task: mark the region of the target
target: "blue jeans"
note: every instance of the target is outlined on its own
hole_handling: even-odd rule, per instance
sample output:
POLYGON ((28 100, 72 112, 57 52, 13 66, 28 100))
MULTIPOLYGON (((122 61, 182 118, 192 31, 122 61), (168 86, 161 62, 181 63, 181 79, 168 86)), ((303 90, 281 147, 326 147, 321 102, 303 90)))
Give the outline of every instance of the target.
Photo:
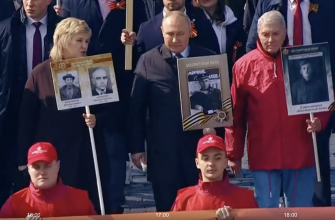
POLYGON ((313 207, 313 202, 314 187, 316 179, 316 171, 315 166, 311 167, 295 170, 287 169, 282 170, 260 171, 253 171, 253 175, 257 200, 259 208, 278 208, 279 204, 279 200, 281 188, 283 189, 284 198, 286 207, 313 207))
POLYGON ((126 147, 125 133, 117 132, 110 133, 107 131, 104 132, 105 137, 106 145, 108 151, 111 169, 111 174, 109 186, 109 203, 111 207, 112 214, 121 214, 124 210, 122 206, 125 204, 125 197, 124 190, 125 186, 126 170, 126 163, 128 155, 126 147))

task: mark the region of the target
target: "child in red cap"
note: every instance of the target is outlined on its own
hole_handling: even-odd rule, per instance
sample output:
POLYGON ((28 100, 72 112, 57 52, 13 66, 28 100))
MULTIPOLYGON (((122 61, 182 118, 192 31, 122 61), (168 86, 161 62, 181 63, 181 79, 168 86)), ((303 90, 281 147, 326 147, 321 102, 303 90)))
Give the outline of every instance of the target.
POLYGON ((229 179, 228 175, 225 171, 227 164, 226 149, 222 138, 215 135, 207 135, 199 140, 197 148, 197 153, 195 161, 197 167, 200 171, 200 177, 198 185, 189 187, 179 190, 175 202, 170 211, 185 211, 208 210, 218 210, 217 214, 219 219, 230 219, 229 213, 231 208, 237 209, 240 208, 258 208, 255 200, 253 191, 248 189, 240 188, 235 185, 229 183, 229 179))

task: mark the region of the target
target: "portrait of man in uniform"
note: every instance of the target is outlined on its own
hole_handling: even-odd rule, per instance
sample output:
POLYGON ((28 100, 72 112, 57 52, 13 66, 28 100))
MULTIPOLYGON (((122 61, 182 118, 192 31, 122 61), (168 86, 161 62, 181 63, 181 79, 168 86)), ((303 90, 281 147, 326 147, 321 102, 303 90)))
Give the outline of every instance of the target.
POLYGON ((96 96, 113 93, 113 92, 112 88, 109 88, 109 85, 111 85, 108 69, 103 67, 99 67, 97 68, 93 68, 89 69, 91 82, 92 92, 92 96, 96 96))
POLYGON ((323 73, 322 69, 318 70, 321 72, 317 72, 317 69, 313 65, 312 60, 303 59, 299 63, 300 70, 299 72, 300 78, 293 83, 291 91, 292 99, 292 105, 297 105, 329 101, 327 86, 321 79, 323 73), (316 76, 319 75, 319 77, 316 76))
POLYGON ((216 68, 211 70, 204 70, 203 73, 197 75, 193 78, 199 85, 197 90, 193 91, 190 95, 190 101, 191 109, 201 111, 203 111, 205 115, 211 115, 217 113, 222 107, 222 103, 219 72, 216 68))
POLYGON ((70 73, 66 73, 62 78, 64 82, 64 83, 59 83, 59 85, 66 84, 60 87, 60 95, 61 101, 63 101, 75 99, 82 98, 81 92, 80 88, 73 84, 76 77, 72 74, 70 73))

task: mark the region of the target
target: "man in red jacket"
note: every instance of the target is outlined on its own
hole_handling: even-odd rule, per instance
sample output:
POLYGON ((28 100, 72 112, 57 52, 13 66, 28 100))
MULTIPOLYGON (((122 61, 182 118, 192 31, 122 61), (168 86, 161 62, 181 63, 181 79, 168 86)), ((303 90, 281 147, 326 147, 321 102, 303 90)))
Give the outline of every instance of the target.
POLYGON ((56 150, 50 143, 41 142, 33 145, 28 152, 28 170, 31 181, 30 186, 12 195, 5 203, 0 211, 0 218, 15 218, 38 217, 42 218, 51 217, 95 215, 97 215, 86 191, 73 188, 62 184, 62 180, 58 178, 58 174, 60 166, 56 150))
POLYGON ((185 211, 208 210, 218 210, 217 215, 219 219, 229 219, 229 212, 230 208, 256 208, 258 207, 255 201, 253 191, 238 187, 229 183, 229 178, 224 169, 227 167, 226 148, 222 138, 212 134, 205 136, 199 140, 197 148, 197 156, 195 160, 197 168, 200 170, 198 185, 189 187, 179 190, 175 201, 170 211, 185 211))
POLYGON ((312 136, 311 132, 320 132, 326 127, 330 118, 330 112, 316 114, 314 120, 309 120, 309 114, 289 116, 287 110, 282 64, 280 49, 286 39, 286 27, 284 17, 277 11, 271 11, 262 15, 258 22, 258 36, 257 49, 250 52, 237 61, 233 68, 233 82, 231 90, 233 103, 233 126, 226 128, 225 141, 227 148, 228 162, 234 173, 239 173, 241 168, 241 159, 244 154, 245 137, 247 131, 248 157, 249 167, 253 174, 257 201, 260 208, 267 208, 278 207, 279 195, 282 186, 286 207, 313 207, 312 201, 316 176, 312 136))

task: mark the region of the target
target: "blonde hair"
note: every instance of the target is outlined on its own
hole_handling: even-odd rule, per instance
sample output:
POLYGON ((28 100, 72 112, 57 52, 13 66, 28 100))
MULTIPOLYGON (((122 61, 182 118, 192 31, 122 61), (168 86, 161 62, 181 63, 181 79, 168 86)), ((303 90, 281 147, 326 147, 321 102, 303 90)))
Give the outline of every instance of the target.
POLYGON ((79 19, 73 18, 67 18, 58 23, 53 36, 53 46, 50 52, 50 58, 54 61, 59 61, 63 59, 64 52, 64 48, 66 48, 72 40, 73 36, 79 33, 89 33, 90 37, 91 35, 91 30, 85 21, 79 19))

